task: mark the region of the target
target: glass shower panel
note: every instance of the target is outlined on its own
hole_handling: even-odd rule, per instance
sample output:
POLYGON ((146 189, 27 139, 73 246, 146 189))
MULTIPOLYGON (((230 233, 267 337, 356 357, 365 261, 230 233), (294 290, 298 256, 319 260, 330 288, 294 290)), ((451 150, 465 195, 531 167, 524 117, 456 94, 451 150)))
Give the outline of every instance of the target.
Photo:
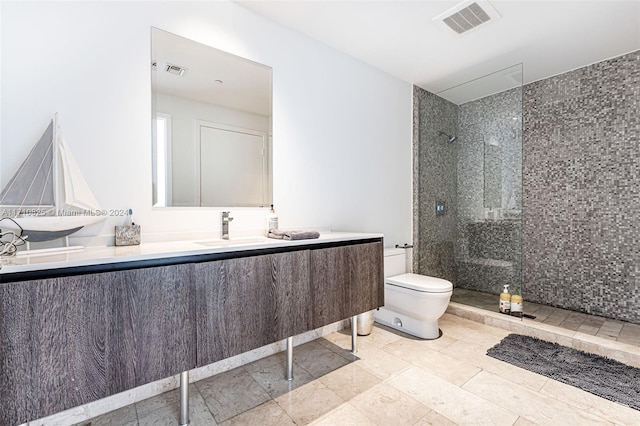
POLYGON ((469 289, 498 295, 506 283, 512 290, 522 284, 522 65, 519 64, 458 86, 435 95, 425 91, 415 90, 419 99, 420 117, 418 151, 417 157, 419 174, 418 191, 418 252, 416 261, 418 272, 451 280, 456 288, 469 289), (447 214, 439 216, 430 211, 443 199, 447 205, 447 214))

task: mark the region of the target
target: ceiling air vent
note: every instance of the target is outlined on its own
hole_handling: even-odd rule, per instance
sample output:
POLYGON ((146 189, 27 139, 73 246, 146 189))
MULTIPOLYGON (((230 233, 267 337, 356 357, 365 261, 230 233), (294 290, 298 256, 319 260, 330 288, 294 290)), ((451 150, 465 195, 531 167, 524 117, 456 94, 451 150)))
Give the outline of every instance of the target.
POLYGON ((484 24, 502 18, 499 14, 488 1, 479 1, 467 0, 457 5, 432 19, 442 23, 452 30, 459 34, 465 33, 484 24))
POLYGON ((186 69, 182 67, 175 65, 167 63, 165 65, 165 71, 170 72, 168 73, 180 76, 181 76, 185 73, 186 69))

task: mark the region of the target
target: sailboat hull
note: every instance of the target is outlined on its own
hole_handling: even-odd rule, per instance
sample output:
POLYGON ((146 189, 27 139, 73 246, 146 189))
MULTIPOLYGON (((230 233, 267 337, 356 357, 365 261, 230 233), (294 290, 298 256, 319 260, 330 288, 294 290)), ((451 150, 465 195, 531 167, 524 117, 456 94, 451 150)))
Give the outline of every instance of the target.
POLYGON ((66 237, 71 234, 83 228, 81 227, 80 227, 59 231, 42 231, 24 230, 24 235, 27 235, 27 242, 41 242, 50 241, 66 237))
MULTIPOLYGON (((24 217, 12 218, 22 229, 22 236, 27 236, 27 241, 32 242, 38 242, 51 241, 56 239, 65 237, 87 226, 103 221, 106 217, 98 216, 35 216, 31 217, 28 216, 24 217)), ((3 223, 3 228, 11 229, 15 231, 20 231, 13 223, 7 221, 7 223, 3 223)))

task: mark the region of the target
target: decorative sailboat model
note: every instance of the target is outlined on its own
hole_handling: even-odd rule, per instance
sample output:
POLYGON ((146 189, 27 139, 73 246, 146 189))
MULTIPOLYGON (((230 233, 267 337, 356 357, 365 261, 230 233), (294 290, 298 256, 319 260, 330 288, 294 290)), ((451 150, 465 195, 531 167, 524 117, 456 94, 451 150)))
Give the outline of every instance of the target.
MULTIPOLYGON (((66 237, 84 227, 104 220, 105 216, 84 178, 69 148, 60 135, 56 114, 40 139, 0 194, 0 217, 10 217, 22 230, 22 236, 27 235, 27 242, 44 242, 66 237)), ((20 231, 12 221, 3 221, 2 227, 20 231)))

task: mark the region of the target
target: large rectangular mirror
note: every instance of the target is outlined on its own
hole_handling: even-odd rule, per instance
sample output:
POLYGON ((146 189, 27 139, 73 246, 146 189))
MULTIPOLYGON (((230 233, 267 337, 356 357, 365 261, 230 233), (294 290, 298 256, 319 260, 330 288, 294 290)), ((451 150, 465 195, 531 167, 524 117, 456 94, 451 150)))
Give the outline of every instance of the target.
POLYGON ((153 204, 157 207, 262 207, 272 204, 272 68, 156 28, 151 28, 151 46, 153 189, 153 204))

